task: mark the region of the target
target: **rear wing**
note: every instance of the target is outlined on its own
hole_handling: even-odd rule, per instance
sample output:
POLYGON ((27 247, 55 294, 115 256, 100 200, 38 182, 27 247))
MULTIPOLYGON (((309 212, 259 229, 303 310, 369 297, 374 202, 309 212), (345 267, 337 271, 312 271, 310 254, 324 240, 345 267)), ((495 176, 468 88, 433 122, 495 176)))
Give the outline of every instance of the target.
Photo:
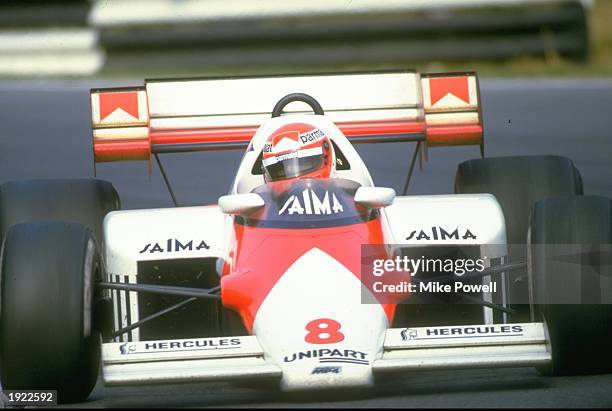
MULTIPOLYGON (((287 94, 299 92, 309 94, 318 100, 327 115, 353 143, 373 143, 410 141, 425 142, 426 146, 483 145, 483 130, 478 80, 475 73, 419 74, 413 71, 262 77, 167 80, 148 80, 140 87, 91 90, 94 162, 104 162, 126 160, 150 160, 152 153, 245 149, 258 128, 269 116, 276 102, 287 94)), ((285 113, 308 113, 311 109, 303 103, 295 102, 286 107, 285 113)))

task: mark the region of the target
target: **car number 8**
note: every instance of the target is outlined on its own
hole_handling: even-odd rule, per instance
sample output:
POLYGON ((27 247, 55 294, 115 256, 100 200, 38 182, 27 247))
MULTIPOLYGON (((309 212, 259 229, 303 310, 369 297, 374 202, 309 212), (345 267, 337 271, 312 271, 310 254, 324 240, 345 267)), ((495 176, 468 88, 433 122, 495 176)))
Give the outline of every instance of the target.
POLYGON ((332 319, 324 318, 320 318, 309 322, 305 327, 308 332, 305 337, 305 341, 312 344, 331 344, 343 341, 345 337, 341 331, 340 333, 341 325, 339 322, 332 319))

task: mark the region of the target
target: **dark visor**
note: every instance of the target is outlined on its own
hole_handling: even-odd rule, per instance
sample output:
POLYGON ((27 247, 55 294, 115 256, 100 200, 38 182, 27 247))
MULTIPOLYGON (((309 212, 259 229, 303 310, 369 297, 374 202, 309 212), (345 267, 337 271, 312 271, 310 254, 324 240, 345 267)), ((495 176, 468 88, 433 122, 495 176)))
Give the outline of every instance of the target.
POLYGON ((274 181, 297 177, 319 169, 322 164, 322 155, 314 155, 301 158, 292 158, 275 163, 268 166, 264 167, 268 181, 274 181))

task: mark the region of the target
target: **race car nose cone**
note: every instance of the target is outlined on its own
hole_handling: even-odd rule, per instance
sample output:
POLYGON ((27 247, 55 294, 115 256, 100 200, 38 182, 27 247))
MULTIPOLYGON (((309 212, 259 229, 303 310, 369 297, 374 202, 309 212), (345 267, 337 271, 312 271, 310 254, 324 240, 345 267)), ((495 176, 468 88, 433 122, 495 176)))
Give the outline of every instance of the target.
POLYGON ((281 388, 286 391, 352 386, 370 386, 373 382, 371 367, 373 360, 380 355, 387 322, 385 314, 379 303, 361 304, 362 284, 356 275, 334 258, 317 248, 313 248, 296 260, 279 280, 258 311, 253 329, 264 350, 283 370, 281 388))

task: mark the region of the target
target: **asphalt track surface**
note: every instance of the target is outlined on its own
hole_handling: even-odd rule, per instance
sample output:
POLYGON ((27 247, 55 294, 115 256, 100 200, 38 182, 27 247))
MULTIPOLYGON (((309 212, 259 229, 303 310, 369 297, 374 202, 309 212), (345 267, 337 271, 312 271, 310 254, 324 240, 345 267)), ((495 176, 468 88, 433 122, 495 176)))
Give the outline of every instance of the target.
MULTIPOLYGON (((219 383, 110 388, 98 384, 89 401, 79 406, 105 407, 230 406, 276 407, 280 406, 329 407, 612 407, 612 375, 553 378, 542 377, 532 368, 520 368, 507 370, 473 370, 446 372, 430 372, 398 376, 379 382, 375 389, 324 394, 316 393, 303 397, 287 396, 269 388, 248 388, 219 383)), ((572 159, 582 174, 586 193, 612 197, 612 80, 509 80, 483 79, 481 83, 486 139, 486 155, 492 156, 550 154, 566 156, 572 159)), ((138 84, 139 80, 75 82, 0 81, 0 182, 29 178, 87 178, 93 176, 88 88, 138 84)), ((213 203, 228 190, 241 157, 241 152, 166 154, 162 159, 181 205, 197 205, 213 203)), ((115 163, 98 165, 97 176, 115 184, 125 209, 167 207, 172 204, 157 167, 149 178, 146 163, 115 163)), ((431 149, 423 172, 415 171, 409 194, 452 193, 455 169, 461 161, 478 157, 478 149, 473 147, 431 149)), ((369 167, 377 185, 401 190, 411 151, 411 144, 358 145, 358 150, 369 167)))

